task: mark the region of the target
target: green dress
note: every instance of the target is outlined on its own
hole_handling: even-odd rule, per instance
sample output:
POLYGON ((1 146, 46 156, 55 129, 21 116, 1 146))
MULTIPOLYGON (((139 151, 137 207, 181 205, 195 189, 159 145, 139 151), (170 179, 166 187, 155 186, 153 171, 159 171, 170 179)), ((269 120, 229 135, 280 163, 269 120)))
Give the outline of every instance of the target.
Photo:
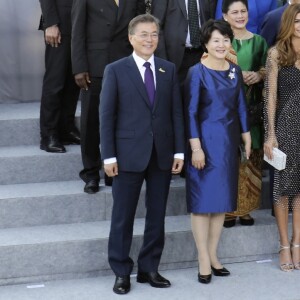
MULTIPOLYGON (((254 34, 252 38, 244 40, 233 39, 232 46, 235 51, 237 55, 237 61, 239 66, 241 67, 242 71, 253 71, 257 72, 263 67, 265 67, 267 56, 268 46, 264 38, 259 35, 254 34)), ((245 85, 245 90, 247 97, 247 104, 250 105, 255 104, 262 101, 262 96, 263 82, 261 82, 256 84, 252 85, 251 89, 252 90, 248 91, 249 87, 245 85)), ((263 142, 263 137, 262 126, 253 126, 251 127, 252 149, 261 149, 263 142)))
MULTIPOLYGON (((238 193, 237 208, 235 212, 226 214, 226 219, 229 220, 233 217, 244 216, 255 209, 259 208, 261 191, 261 169, 262 163, 263 125, 250 126, 250 128, 252 143, 252 151, 249 162, 245 164, 240 164, 239 173, 239 180, 238 193)), ((265 67, 268 47, 266 41, 261 36, 254 34, 252 38, 240 41, 241 40, 233 39, 232 46, 237 59, 237 63, 243 71, 254 71, 256 72, 265 67)), ((258 103, 263 100, 262 94, 263 82, 260 82, 249 87, 245 84, 246 100, 248 105, 258 103)))

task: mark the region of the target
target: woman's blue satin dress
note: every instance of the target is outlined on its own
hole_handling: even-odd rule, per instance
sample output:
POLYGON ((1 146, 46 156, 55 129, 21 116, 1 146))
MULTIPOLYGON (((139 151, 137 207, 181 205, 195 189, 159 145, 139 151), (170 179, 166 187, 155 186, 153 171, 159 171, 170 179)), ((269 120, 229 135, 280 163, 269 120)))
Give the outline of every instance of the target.
POLYGON ((202 148, 205 155, 205 166, 203 170, 198 170, 191 165, 191 150, 188 142, 186 157, 186 191, 188 212, 195 213, 217 213, 230 212, 236 209, 238 181, 238 168, 239 164, 238 153, 238 149, 240 142, 240 133, 249 131, 249 128, 245 95, 242 84, 242 77, 240 68, 236 65, 230 63, 230 68, 225 71, 218 71, 210 69, 199 63, 190 69, 186 80, 185 89, 185 96, 186 128, 188 138, 200 138, 202 148))

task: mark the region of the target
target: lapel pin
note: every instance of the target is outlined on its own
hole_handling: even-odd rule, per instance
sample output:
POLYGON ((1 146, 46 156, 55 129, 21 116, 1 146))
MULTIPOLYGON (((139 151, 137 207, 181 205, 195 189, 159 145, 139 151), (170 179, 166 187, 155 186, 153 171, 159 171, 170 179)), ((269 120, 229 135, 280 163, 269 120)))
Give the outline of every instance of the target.
POLYGON ((232 69, 229 74, 228 76, 231 80, 234 79, 235 79, 235 68, 232 68, 232 69))
POLYGON ((165 70, 161 68, 159 68, 159 71, 163 73, 165 73, 165 70))

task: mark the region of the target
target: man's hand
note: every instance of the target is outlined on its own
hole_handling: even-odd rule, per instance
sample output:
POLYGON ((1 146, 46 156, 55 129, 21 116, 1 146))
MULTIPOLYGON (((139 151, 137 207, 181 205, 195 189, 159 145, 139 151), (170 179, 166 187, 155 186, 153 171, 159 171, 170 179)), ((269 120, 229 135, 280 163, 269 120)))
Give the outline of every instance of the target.
POLYGON ((54 25, 47 28, 46 27, 45 34, 45 39, 46 43, 51 45, 53 47, 58 47, 58 46, 61 42, 61 34, 58 26, 56 25, 54 25))
POLYGON ((174 158, 172 169, 172 174, 178 174, 180 173, 182 169, 184 164, 184 160, 178 158, 174 158))
POLYGON ((113 177, 118 175, 118 166, 117 162, 109 164, 104 164, 104 170, 108 177, 113 177))
POLYGON ((88 90, 88 87, 91 82, 89 77, 89 73, 87 72, 82 72, 84 73, 79 73, 74 76, 76 84, 82 89, 87 90, 88 90))

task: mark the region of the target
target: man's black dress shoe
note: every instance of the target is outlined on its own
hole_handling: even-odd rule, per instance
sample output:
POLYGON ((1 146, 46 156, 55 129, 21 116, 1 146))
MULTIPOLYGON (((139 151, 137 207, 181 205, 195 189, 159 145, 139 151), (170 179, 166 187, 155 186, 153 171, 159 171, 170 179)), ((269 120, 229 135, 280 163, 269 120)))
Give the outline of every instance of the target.
POLYGON ((128 275, 126 276, 116 276, 116 278, 115 283, 113 287, 113 291, 117 294, 127 294, 130 290, 131 285, 130 282, 130 276, 128 275))
POLYGON ((157 272, 147 272, 149 273, 142 272, 138 272, 137 277, 137 282, 142 283, 148 283, 153 287, 159 288, 163 288, 170 287, 171 285, 170 281, 163 277, 157 272))
POLYGON ((40 147, 41 150, 45 150, 46 152, 59 153, 65 153, 66 151, 65 147, 59 142, 58 138, 54 135, 51 136, 42 138, 41 140, 40 147))
POLYGON ((211 282, 212 275, 211 274, 207 275, 201 275, 199 272, 198 274, 198 281, 201 283, 207 284, 211 282))
POLYGON ((212 271, 215 276, 226 276, 230 275, 229 269, 228 271, 224 266, 222 269, 217 269, 211 266, 212 271))
POLYGON ((99 190, 99 182, 97 180, 93 179, 91 180, 89 180, 86 184, 84 188, 84 192, 88 193, 89 194, 93 194, 98 192, 99 190))
POLYGON ((80 145, 80 135, 78 131, 76 129, 65 134, 61 137, 62 143, 65 145, 80 145))
POLYGON ((105 184, 105 186, 112 186, 113 181, 113 177, 110 177, 105 174, 104 180, 105 184))

